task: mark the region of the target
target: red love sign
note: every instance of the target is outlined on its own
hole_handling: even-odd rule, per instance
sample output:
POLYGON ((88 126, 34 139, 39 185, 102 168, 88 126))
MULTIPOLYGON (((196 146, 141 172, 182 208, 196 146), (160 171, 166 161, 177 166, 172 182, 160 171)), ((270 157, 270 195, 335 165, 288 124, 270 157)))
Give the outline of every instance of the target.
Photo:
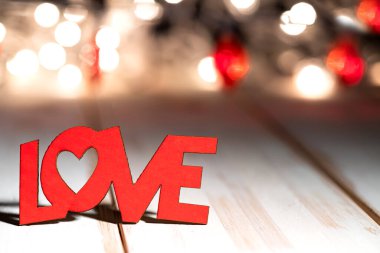
POLYGON ((205 206, 178 202, 181 187, 194 188, 201 188, 202 167, 196 166, 186 166, 182 164, 184 153, 216 154, 217 138, 176 136, 168 135, 164 140, 136 182, 132 180, 128 161, 119 127, 115 127, 101 131, 96 131, 87 127, 74 127, 61 133, 52 141, 45 154, 42 161, 40 176, 42 190, 52 206, 38 207, 38 177, 39 141, 37 140, 20 145, 20 225, 63 219, 69 211, 74 212, 82 212, 90 210, 100 203, 107 193, 112 183, 114 188, 119 209, 121 213, 122 221, 135 223, 139 221, 156 193, 160 189, 157 219, 200 224, 207 224, 208 219, 209 207, 205 206), (69 187, 59 174, 57 167, 57 159, 60 153, 66 151, 71 152, 80 159, 89 148, 94 148, 98 155, 98 163, 93 173, 86 184, 76 193, 69 187))

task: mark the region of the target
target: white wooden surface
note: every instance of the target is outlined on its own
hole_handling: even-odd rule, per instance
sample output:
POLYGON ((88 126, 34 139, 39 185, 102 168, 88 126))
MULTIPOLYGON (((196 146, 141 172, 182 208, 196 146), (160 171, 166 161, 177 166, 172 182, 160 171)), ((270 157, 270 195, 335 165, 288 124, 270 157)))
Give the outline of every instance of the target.
POLYGON ((380 104, 378 101, 360 96, 348 100, 320 103, 295 102, 291 103, 283 101, 281 102, 262 102, 261 105, 279 122, 285 126, 292 135, 306 145, 317 156, 321 158, 335 175, 338 178, 350 189, 355 193, 371 208, 380 216, 380 140, 380 104))
MULTIPOLYGON (((218 153, 215 157, 190 155, 184 161, 188 164, 200 164, 204 166, 204 174, 202 190, 184 190, 181 195, 181 200, 193 203, 207 203, 211 205, 210 223, 206 226, 154 224, 141 222, 136 225, 122 225, 130 252, 148 252, 153 250, 171 252, 212 252, 216 251, 271 252, 378 252, 380 248, 379 226, 329 180, 325 178, 285 145, 275 138, 229 99, 198 96, 195 104, 185 98, 180 99, 150 98, 127 101, 123 100, 100 103, 103 126, 121 125, 129 158, 136 179, 166 134, 215 136, 219 138, 218 153)), ((150 210, 155 211, 156 205, 152 205, 150 210)))

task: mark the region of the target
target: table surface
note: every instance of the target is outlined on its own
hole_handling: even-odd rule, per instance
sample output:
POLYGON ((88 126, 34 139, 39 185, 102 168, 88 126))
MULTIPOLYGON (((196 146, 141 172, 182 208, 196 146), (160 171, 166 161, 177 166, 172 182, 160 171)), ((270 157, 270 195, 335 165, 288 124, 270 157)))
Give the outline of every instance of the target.
MULTIPOLYGON (((0 160, 0 252, 226 252, 380 252, 380 199, 378 195, 380 188, 380 156, 380 103, 370 98, 359 98, 318 103, 249 97, 242 92, 233 94, 218 94, 203 93, 178 97, 158 95, 124 98, 65 100, 19 104, 4 98, 0 103, 0 160), (203 166, 202 189, 182 189, 180 198, 182 202, 210 205, 209 224, 203 225, 173 224, 156 220, 158 194, 153 200, 142 220, 137 224, 122 224, 113 205, 115 199, 110 192, 101 205, 91 212, 83 214, 71 214, 66 220, 42 225, 18 226, 19 144, 40 139, 40 155, 44 152, 51 141, 61 131, 76 125, 84 125, 99 129, 120 125, 134 181, 136 180, 166 135, 214 136, 219 138, 217 155, 204 155, 186 154, 184 163, 203 166)), ((91 151, 79 161, 67 152, 61 154, 58 160, 59 173, 76 192, 86 182, 96 163, 96 152, 91 151)), ((40 190, 40 204, 49 204, 40 190)))

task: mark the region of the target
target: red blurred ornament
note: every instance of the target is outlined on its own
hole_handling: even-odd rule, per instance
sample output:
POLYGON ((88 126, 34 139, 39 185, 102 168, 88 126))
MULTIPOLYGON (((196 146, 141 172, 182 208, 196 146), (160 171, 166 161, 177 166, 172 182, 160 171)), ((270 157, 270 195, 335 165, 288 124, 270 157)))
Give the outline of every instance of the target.
POLYGON ((365 68, 365 62, 361 57, 355 45, 351 42, 344 41, 337 44, 329 53, 327 57, 326 64, 328 68, 332 71, 340 78, 344 85, 349 86, 354 86, 358 84, 364 76, 365 68))
POLYGON ((232 36, 228 35, 223 37, 218 41, 214 55, 215 64, 216 68, 220 74, 223 79, 226 88, 232 88, 236 86, 241 79, 243 79, 249 70, 249 59, 248 55, 246 51, 238 40, 232 36))
POLYGON ((94 38, 89 42, 84 45, 81 51, 80 57, 82 62, 82 67, 84 68, 85 72, 86 79, 88 80, 90 84, 97 84, 99 80, 100 82, 101 76, 101 72, 99 64, 99 48, 96 44, 95 39, 95 35, 94 38))
POLYGON ((375 33, 380 33, 380 0, 361 0, 358 6, 357 11, 357 16, 359 20, 360 20, 372 29, 375 33))

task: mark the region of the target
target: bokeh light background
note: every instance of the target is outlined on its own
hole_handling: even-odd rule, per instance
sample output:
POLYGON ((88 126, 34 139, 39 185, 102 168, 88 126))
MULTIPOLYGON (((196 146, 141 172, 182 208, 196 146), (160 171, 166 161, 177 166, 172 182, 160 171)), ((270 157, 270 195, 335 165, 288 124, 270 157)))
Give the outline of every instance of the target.
POLYGON ((256 94, 260 93, 292 99, 327 100, 362 91, 376 94, 380 81, 380 56, 379 49, 380 4, 378 0, 310 1, 304 2, 294 1, 226 0, 222 1, 174 0, 157 1, 153 0, 98 1, 55 1, 49 2, 27 1, 2 1, 0 16, 0 73, 1 93, 12 100, 23 99, 77 99, 88 95, 106 97, 155 92, 174 94, 190 93, 194 91, 215 92, 231 92, 238 89, 247 89, 256 94))

